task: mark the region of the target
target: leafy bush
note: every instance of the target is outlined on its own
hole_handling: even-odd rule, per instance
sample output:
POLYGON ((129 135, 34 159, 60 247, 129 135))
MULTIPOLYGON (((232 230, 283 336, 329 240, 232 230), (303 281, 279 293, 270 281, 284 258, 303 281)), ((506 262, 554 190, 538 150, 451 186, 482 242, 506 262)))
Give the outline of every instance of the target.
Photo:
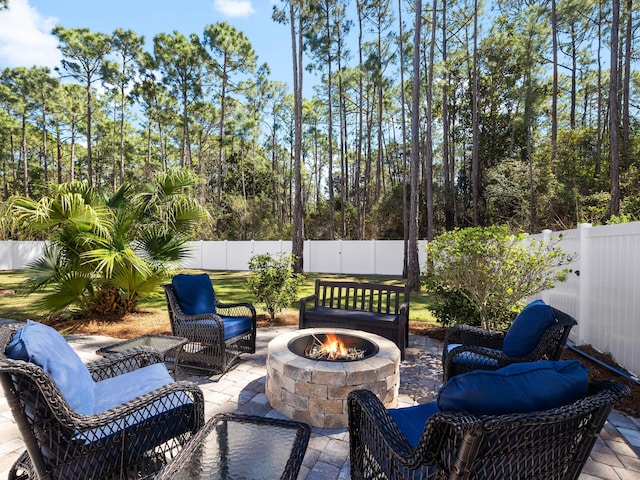
POLYGON ((294 273, 293 264, 294 257, 290 254, 280 254, 277 259, 268 254, 258 254, 250 258, 249 265, 250 274, 248 280, 249 287, 259 302, 264 304, 271 320, 275 319, 277 313, 297 299, 298 288, 304 280, 304 275, 294 273))
MULTIPOLYGON (((483 329, 498 329, 509 325, 528 297, 541 291, 553 288, 556 283, 566 279, 568 268, 561 268, 572 258, 559 247, 557 239, 547 242, 527 238, 527 234, 511 234, 506 227, 493 226, 458 229, 444 233, 429 243, 428 250, 431 265, 430 282, 448 295, 465 297, 478 311, 483 329)), ((447 302, 454 302, 451 297, 447 302)))
POLYGON ((426 288, 431 294, 432 300, 430 304, 429 309, 436 319, 445 326, 460 324, 464 324, 474 326, 481 326, 480 318, 478 310, 465 294, 458 289, 452 288, 438 280, 435 276, 430 276, 426 278, 426 288))

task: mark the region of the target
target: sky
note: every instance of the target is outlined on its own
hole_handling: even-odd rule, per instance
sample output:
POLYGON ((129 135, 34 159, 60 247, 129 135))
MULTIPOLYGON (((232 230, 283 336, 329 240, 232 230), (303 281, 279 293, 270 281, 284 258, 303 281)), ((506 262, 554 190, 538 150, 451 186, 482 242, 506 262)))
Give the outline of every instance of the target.
POLYGON ((111 34, 116 28, 130 29, 145 37, 145 48, 150 51, 155 34, 177 31, 187 36, 193 32, 201 37, 206 25, 224 21, 232 25, 248 37, 258 57, 258 66, 267 62, 271 71, 270 79, 288 84, 291 92, 292 77, 291 40, 289 26, 274 22, 271 17, 274 4, 281 4, 279 0, 113 0, 106 2, 97 2, 93 0, 9 0, 9 10, 0 11, 0 71, 7 67, 58 66, 61 56, 57 48, 58 41, 50 32, 57 24, 69 28, 86 27, 93 31, 111 34))

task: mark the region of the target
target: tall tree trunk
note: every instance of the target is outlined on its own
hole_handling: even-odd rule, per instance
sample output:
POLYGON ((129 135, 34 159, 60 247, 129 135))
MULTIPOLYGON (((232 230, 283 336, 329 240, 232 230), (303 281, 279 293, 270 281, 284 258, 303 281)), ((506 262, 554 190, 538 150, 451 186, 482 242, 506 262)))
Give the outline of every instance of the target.
POLYGON ((328 128, 328 178, 329 200, 329 239, 333 241, 335 237, 334 198, 333 171, 333 119, 332 96, 332 66, 331 43, 332 38, 330 17, 329 2, 325 1, 324 5, 325 9, 326 32, 328 45, 327 46, 327 74, 328 128))
POLYGON ((556 0, 551 0, 551 20, 552 26, 553 74, 552 97, 551 122, 551 160, 554 167, 556 157, 558 124, 557 111, 558 83, 558 39, 556 5, 556 0))
POLYGON ((631 66, 631 62, 633 38, 633 0, 626 0, 626 10, 627 16, 625 46, 624 71, 623 88, 622 96, 623 100, 622 109, 622 138, 621 155, 623 163, 627 165, 630 160, 629 157, 630 135, 630 84, 632 75, 631 66))
POLYGON ((612 0, 611 43, 610 48, 611 52, 610 63, 609 119, 610 125, 609 131, 610 139, 610 168, 611 198, 610 215, 619 215, 620 199, 620 185, 619 178, 620 156, 619 138, 618 89, 618 57, 620 6, 620 0, 612 0))
POLYGON ((411 127, 412 138, 411 159, 411 189, 410 212, 410 227, 408 257, 408 271, 407 284, 412 291, 420 291, 420 269, 418 251, 418 184, 420 161, 420 143, 419 139, 420 127, 420 50, 422 15, 422 0, 416 0, 416 6, 414 38, 412 116, 411 127))
POLYGON ((71 125, 71 135, 70 142, 71 140, 70 151, 70 180, 72 183, 75 179, 75 156, 76 134, 76 124, 74 120, 71 125))
POLYGON ((303 35, 302 2, 299 3, 299 9, 297 19, 295 14, 294 1, 290 0, 289 7, 291 31, 294 86, 294 133, 295 137, 294 154, 295 198, 293 212, 292 253, 294 257, 294 272, 303 273, 303 256, 304 242, 301 165, 302 141, 302 108, 303 68, 302 64, 303 56, 303 35), (297 33, 296 30, 296 20, 297 22, 297 33))
POLYGON ((42 161, 44 181, 45 185, 44 186, 45 194, 49 194, 49 184, 48 161, 47 141, 46 110, 46 106, 45 102, 46 100, 43 94, 42 103, 42 115, 41 119, 42 123, 42 161))
POLYGON ((433 73, 435 57, 436 27, 437 29, 437 0, 433 0, 432 11, 431 34, 431 39, 429 49, 429 54, 427 84, 427 111, 426 134, 426 149, 425 153, 426 159, 426 176, 425 187, 426 199, 427 221, 427 240, 430 241, 434 239, 433 184, 433 138, 432 134, 433 114, 433 73))
POLYGON ((91 85, 89 81, 86 88, 87 98, 87 116, 86 120, 87 124, 86 132, 87 150, 87 174, 89 186, 93 186, 93 171, 92 148, 92 102, 91 85))
POLYGON ((602 40, 602 5, 600 1, 598 3, 598 14, 597 55, 597 121, 597 130, 596 153, 596 162, 594 176, 596 179, 600 176, 602 168, 602 145, 603 139, 602 116, 603 110, 602 79, 602 62, 601 58, 602 40))
MULTIPOLYGON (((119 156, 119 175, 120 185, 124 184, 125 170, 124 154, 125 144, 125 86, 122 82, 120 90, 120 116, 119 123, 120 133, 119 156)), ((125 65, 123 62, 123 76, 125 73, 125 65)))
POLYGON ((445 203, 444 207, 445 221, 445 228, 447 231, 455 228, 455 209, 453 185, 454 173, 454 158, 450 153, 450 123, 448 103, 448 88, 450 79, 447 62, 447 2, 443 0, 442 15, 442 61, 444 66, 442 88, 442 110, 443 140, 442 150, 443 158, 443 167, 444 189, 445 203))
POLYGON ((359 0, 356 2, 358 13, 358 27, 359 25, 358 38, 359 70, 358 75, 358 130, 356 136, 356 153, 354 179, 355 198, 357 221, 357 239, 361 240, 364 239, 364 208, 361 199, 361 182, 362 146, 364 127, 364 96, 363 73, 364 64, 363 61, 363 3, 359 0))
POLYGON ((57 184, 59 185, 63 183, 63 179, 62 158, 63 158, 62 151, 62 146, 63 144, 61 136, 60 124, 57 121, 55 125, 56 127, 56 152, 57 174, 57 184))
POLYGON ((12 178, 13 179, 12 186, 12 191, 13 195, 17 195, 18 191, 17 173, 17 169, 15 153, 15 145, 13 133, 10 133, 11 158, 12 178))
POLYGON ((479 61, 478 56, 478 0, 474 0, 474 33, 472 79, 472 154, 471 171, 472 193, 473 215, 473 226, 480 226, 479 195, 479 181, 480 177, 479 170, 479 144, 480 140, 479 129, 479 76, 478 65, 479 61))
POLYGON ((29 198, 29 174, 27 154, 26 129, 26 113, 23 113, 22 117, 21 138, 21 143, 20 154, 23 165, 23 193, 25 197, 29 198))
POLYGON ((398 0, 399 26, 399 43, 400 67, 400 78, 402 130, 402 201, 403 223, 404 256, 403 269, 403 278, 407 278, 408 274, 408 255, 409 233, 409 208, 407 196, 408 191, 407 184, 407 136, 406 113, 406 101, 404 81, 404 46, 403 41, 404 39, 402 13, 402 0, 398 0))

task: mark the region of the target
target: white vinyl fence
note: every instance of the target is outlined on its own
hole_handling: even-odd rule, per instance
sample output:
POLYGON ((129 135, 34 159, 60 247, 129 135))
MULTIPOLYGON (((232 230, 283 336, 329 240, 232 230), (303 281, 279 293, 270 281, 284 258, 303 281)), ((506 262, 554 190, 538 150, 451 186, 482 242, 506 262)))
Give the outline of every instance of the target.
MULTIPOLYGON (((304 271, 308 273, 321 273, 400 276, 403 272, 404 244, 402 240, 333 241, 308 240, 304 242, 303 259, 304 271)), ((207 241, 191 242, 191 256, 182 264, 186 268, 213 270, 230 270, 247 271, 249 259, 254 255, 266 253, 273 255, 291 252, 291 241, 207 241)), ((419 241, 419 261, 422 266, 426 261, 426 241, 419 241)))
MULTIPOLYGON (((539 239, 559 238, 564 251, 575 255, 568 280, 539 296, 552 305, 574 316, 578 322, 570 337, 577 345, 590 344, 601 351, 610 353, 617 362, 636 375, 640 377, 640 221, 626 224, 594 227, 588 224, 580 225, 577 229, 558 232, 547 231, 531 237, 539 239)), ((304 242, 304 268, 306 273, 327 273, 373 275, 401 275, 403 266, 403 241, 321 241, 309 240, 304 242)), ((194 269, 247 271, 250 257, 260 253, 276 254, 291 251, 291 241, 200 241, 191 243, 191 255, 183 266, 194 269)), ((0 270, 20 269, 41 255, 43 242, 0 241, 0 270)), ((419 246, 420 266, 426 262, 426 241, 421 241, 419 246)))
POLYGON ((546 231, 533 237, 539 239, 560 238, 560 244, 565 251, 577 255, 569 267, 572 271, 567 281, 540 295, 543 300, 575 317, 579 324, 572 329, 570 338, 578 345, 589 344, 601 351, 610 353, 617 362, 635 375, 640 377, 640 221, 624 224, 593 227, 589 224, 582 224, 577 229, 559 232, 546 231))
MULTIPOLYGON (((404 241, 381 241, 377 240, 359 241, 324 241, 306 240, 304 244, 303 262, 305 273, 334 273, 339 274, 399 276, 403 274, 404 241)), ((254 255, 265 253, 273 255, 291 252, 291 241, 198 241, 189 243, 191 254, 183 263, 183 268, 211 270, 247 271, 249 259, 254 255)), ((28 263, 39 258, 42 254, 44 242, 0 241, 0 270, 15 270, 24 268, 28 263)), ((422 266, 426 261, 426 241, 419 241, 419 261, 422 266)))

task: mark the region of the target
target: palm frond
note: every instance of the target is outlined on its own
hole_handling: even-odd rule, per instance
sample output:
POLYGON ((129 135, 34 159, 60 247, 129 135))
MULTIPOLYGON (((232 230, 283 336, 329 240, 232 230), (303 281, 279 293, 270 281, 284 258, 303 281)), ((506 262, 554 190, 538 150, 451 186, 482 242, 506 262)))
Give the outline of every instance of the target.
POLYGON ((90 291, 90 287, 92 279, 91 276, 82 272, 72 271, 61 277, 55 285, 54 291, 46 295, 38 302, 41 307, 50 312, 58 312, 69 309, 69 307, 76 306, 76 309, 81 310, 86 307, 87 299, 86 292, 90 291))

